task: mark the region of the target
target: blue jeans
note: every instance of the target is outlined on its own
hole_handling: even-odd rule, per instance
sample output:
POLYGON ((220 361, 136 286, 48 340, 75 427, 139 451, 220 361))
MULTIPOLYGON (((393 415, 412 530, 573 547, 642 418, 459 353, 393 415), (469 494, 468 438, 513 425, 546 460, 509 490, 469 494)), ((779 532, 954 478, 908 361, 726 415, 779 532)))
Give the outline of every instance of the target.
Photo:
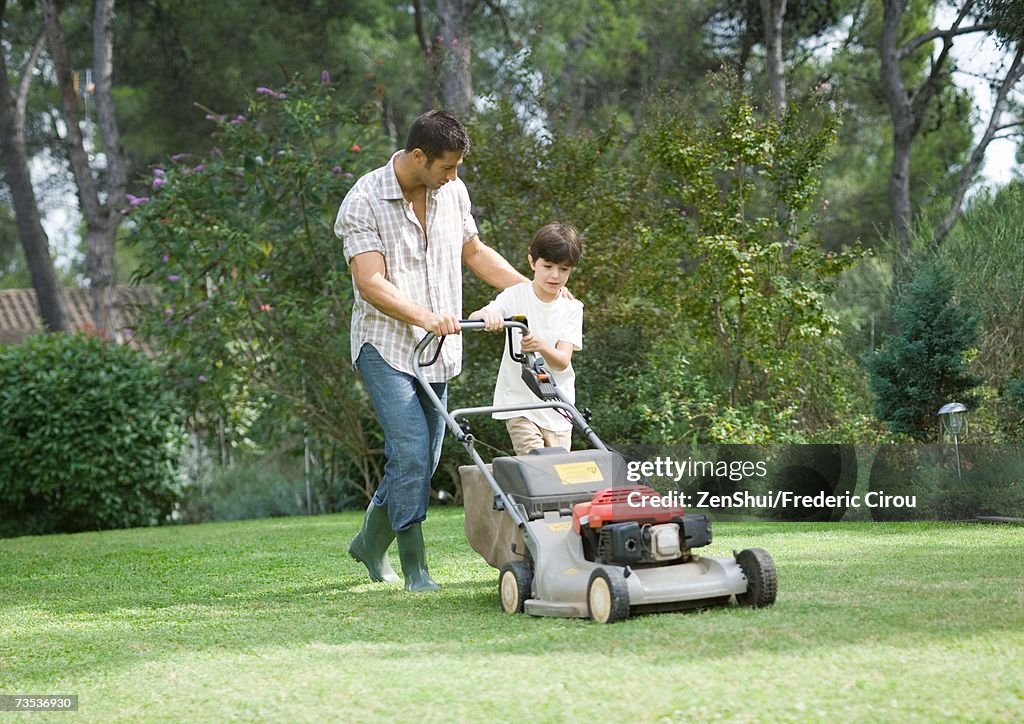
MULTIPOLYGON (((429 400, 415 377, 391 367, 371 344, 367 343, 361 347, 356 363, 384 433, 385 468, 382 480, 373 498, 374 505, 386 507, 392 530, 399 532, 426 518, 432 476, 439 462, 445 429, 444 416, 429 400)), ((430 383, 443 405, 447 406, 447 383, 430 383)))

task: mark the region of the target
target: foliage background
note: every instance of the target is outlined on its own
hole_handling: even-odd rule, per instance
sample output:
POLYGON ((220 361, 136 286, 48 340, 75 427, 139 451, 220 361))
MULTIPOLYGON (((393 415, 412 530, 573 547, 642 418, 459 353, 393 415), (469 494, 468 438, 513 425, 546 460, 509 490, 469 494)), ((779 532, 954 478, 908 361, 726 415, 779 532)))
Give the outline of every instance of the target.
MULTIPOLYGON (((336 207, 354 178, 386 160, 419 110, 437 101, 432 76, 453 50, 438 45, 446 11, 472 8, 460 40, 470 51, 475 104, 465 117, 475 143, 463 169, 484 239, 525 270, 524 247, 536 226, 557 218, 584 229, 586 252, 571 288, 587 305, 586 349, 576 357, 580 405, 593 410, 598 431, 614 444, 697 442, 875 442, 935 434, 924 421, 912 432, 892 428, 869 414, 879 400, 859 363, 902 330, 891 312, 906 289, 895 281, 894 267, 931 255, 930 225, 943 211, 972 145, 973 100, 950 72, 941 76, 912 157, 912 201, 921 226, 913 260, 897 259, 887 223, 892 124, 880 86, 879 41, 886 15, 878 2, 787 3, 785 51, 789 103, 781 114, 769 99, 761 7, 755 3, 574 0, 566 3, 421 3, 399 10, 383 0, 238 3, 214 7, 202 3, 129 0, 118 3, 115 56, 118 119, 134 176, 117 256, 119 277, 159 287, 164 305, 139 331, 166 348, 167 377, 187 407, 191 432, 213 466, 256 465, 265 454, 283 463, 280 481, 306 479, 306 510, 333 509, 362 500, 377 482, 381 447, 372 414, 348 365, 347 316, 351 284, 331 228, 336 207)), ((1022 431, 1019 290, 1020 185, 974 196, 960 224, 938 250, 959 280, 953 300, 979 313, 979 337, 961 356, 980 380, 971 431, 977 442, 1019 441, 1022 431)), ((28 99, 27 140, 32 153, 57 167, 64 151, 54 89, 44 62, 28 99)), ((473 334, 467 343, 466 373, 453 383, 453 400, 487 402, 498 358, 490 338, 473 334)), ((40 13, 33 3, 6 3, 3 32, 11 68, 26 56, 40 13)), ((28 279, 5 204, 0 204, 0 287, 24 286, 28 279)), ((88 3, 71 2, 62 11, 75 68, 88 68, 91 40, 88 3)), ((900 34, 904 40, 937 24, 935 3, 914 0, 905 9, 900 34)), ((923 45, 901 62, 908 86, 926 78, 935 59, 923 45)), ((448 454, 437 486, 457 496, 456 457, 448 454)), ((466 307, 484 303, 494 292, 467 279, 466 307)), ((1012 18, 1016 0, 992 0, 978 10, 1012 18)), ((495 447, 507 447, 501 429, 485 419, 478 426, 495 447)), ((1015 41, 1016 25, 1003 23, 1000 38, 1015 41)), ((71 266, 65 279, 81 284, 81 267, 71 266)), ((80 111, 90 121, 87 92, 80 111)))

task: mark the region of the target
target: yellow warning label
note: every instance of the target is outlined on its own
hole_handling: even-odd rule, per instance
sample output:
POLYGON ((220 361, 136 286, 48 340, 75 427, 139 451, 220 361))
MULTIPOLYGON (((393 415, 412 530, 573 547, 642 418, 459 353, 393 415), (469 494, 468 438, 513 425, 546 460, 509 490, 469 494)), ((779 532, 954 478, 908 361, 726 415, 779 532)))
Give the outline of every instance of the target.
POLYGON ((602 482, 604 479, 597 463, 592 461, 557 464, 554 465, 555 470, 563 485, 571 485, 598 482, 602 482))
POLYGON ((571 529, 572 524, 569 520, 564 522, 549 524, 547 526, 551 532, 557 532, 571 529))

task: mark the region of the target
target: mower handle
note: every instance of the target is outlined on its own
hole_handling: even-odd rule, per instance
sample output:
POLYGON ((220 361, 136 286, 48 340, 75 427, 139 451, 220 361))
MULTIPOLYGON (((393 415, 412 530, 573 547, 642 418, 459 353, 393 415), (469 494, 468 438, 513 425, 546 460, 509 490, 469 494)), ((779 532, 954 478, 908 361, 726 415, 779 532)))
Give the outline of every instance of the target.
MULTIPOLYGON (((603 450, 608 449, 576 408, 556 391, 560 398, 556 400, 539 401, 535 404, 504 407, 491 406, 468 408, 451 411, 441 401, 425 377, 423 369, 432 365, 437 361, 445 336, 441 336, 437 345, 429 361, 424 361, 424 351, 437 336, 434 332, 428 330, 416 346, 412 361, 413 371, 421 388, 431 402, 442 414, 446 425, 459 441, 471 449, 473 441, 472 434, 464 431, 456 421, 456 416, 462 414, 470 415, 536 409, 560 409, 569 414, 574 424, 590 441, 596 447, 603 450)), ((518 329, 524 333, 529 333, 526 317, 521 316, 503 319, 505 330, 518 329)), ((459 320, 460 328, 466 330, 485 330, 484 320, 459 320)), ((528 358, 540 356, 530 352, 521 356, 528 358)))
MULTIPOLYGON (((433 355, 428 361, 423 361, 423 351, 432 340, 438 337, 428 329, 427 332, 416 346, 416 355, 413 361, 413 366, 415 370, 433 365, 441 354, 441 345, 444 344, 444 339, 447 335, 442 334, 433 355)), ((513 330, 518 330, 524 334, 529 334, 529 329, 526 325, 526 316, 514 316, 505 321, 505 328, 510 336, 513 330)), ((459 330, 483 330, 486 323, 482 320, 459 320, 459 330)), ((517 359, 513 353, 512 358, 521 363, 522 359, 517 359)), ((512 351, 510 346, 508 352, 512 351)))

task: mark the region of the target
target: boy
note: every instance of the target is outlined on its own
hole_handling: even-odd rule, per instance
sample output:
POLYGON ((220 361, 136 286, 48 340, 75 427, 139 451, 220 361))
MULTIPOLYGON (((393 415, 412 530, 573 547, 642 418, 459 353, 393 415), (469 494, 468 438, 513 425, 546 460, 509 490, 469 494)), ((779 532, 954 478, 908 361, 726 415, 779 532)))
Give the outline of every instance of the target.
MULTIPOLYGON (((564 295, 562 291, 572 270, 579 262, 582 251, 578 231, 570 224, 550 223, 540 228, 533 237, 527 258, 534 273, 533 280, 508 287, 486 306, 470 314, 469 319, 483 320, 488 331, 502 331, 504 318, 519 315, 526 316, 530 332, 521 338, 521 350, 541 355, 559 389, 570 403, 575 401, 574 382, 575 377, 571 362, 573 352, 582 348, 583 303, 564 295)), ((569 451, 571 444, 572 423, 555 408, 492 413, 495 419, 504 419, 516 454, 523 455, 536 448, 557 446, 569 451)), ((540 402, 521 379, 521 366, 509 357, 506 341, 494 393, 494 406, 505 406, 540 402)))

